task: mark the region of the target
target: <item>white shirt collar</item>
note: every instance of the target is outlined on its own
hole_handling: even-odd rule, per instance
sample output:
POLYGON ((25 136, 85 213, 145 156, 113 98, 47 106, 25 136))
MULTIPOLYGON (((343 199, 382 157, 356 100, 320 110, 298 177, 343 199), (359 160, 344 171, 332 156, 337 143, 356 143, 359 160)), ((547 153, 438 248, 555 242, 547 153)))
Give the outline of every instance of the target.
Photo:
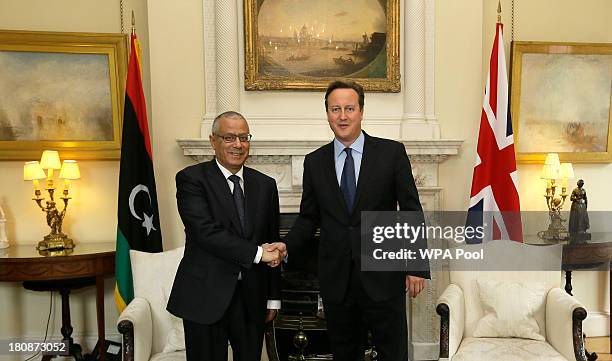
MULTIPOLYGON (((219 168, 224 176, 225 179, 227 180, 230 176, 234 174, 219 163, 219 161, 215 158, 216 163, 219 168)), ((241 167, 238 172, 234 173, 242 180, 244 180, 243 175, 244 166, 241 166, 241 167)))
MULTIPOLYGON (((365 137, 363 131, 361 131, 359 136, 357 138, 348 148, 350 148, 354 151, 355 151, 361 154, 363 153, 363 150, 365 141, 365 137)), ((338 158, 343 152, 345 148, 347 148, 344 144, 343 144, 336 138, 334 138, 334 154, 335 158, 338 158)))

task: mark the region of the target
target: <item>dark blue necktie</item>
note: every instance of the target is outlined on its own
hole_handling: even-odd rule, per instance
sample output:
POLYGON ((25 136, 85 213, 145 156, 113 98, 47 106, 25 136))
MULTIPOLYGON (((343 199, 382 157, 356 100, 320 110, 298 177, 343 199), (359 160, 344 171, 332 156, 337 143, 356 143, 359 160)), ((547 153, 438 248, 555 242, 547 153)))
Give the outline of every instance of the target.
POLYGON ((236 175, 231 175, 228 179, 233 183, 234 187, 232 192, 234 201, 242 228, 242 232, 246 229, 245 224, 245 201, 244 194, 240 185, 240 178, 236 175))
POLYGON ((345 160, 340 183, 341 190, 344 196, 347 207, 350 213, 352 210, 356 192, 356 187, 355 172, 354 161, 351 153, 352 149, 350 148, 345 148, 344 150, 347 155, 345 160))

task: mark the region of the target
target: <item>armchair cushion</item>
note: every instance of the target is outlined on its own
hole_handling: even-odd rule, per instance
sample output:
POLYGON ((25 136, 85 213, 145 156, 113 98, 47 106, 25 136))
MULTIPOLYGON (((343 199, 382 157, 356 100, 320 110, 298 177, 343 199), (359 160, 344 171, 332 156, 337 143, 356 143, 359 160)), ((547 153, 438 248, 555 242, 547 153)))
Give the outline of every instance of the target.
MULTIPOLYGON (((150 304, 152 327, 152 337, 150 354, 154 355, 161 352, 167 343, 168 335, 173 326, 171 315, 166 309, 167 299, 164 294, 164 289, 170 289, 173 283, 179 264, 184 252, 184 247, 180 247, 172 250, 158 253, 150 253, 131 250, 130 254, 135 297, 144 298, 150 304)), ((140 330, 135 330, 135 334, 139 334, 140 330)))
POLYGON ((531 361, 535 360, 542 361, 569 361, 560 354, 549 344, 544 341, 539 341, 527 339, 511 338, 466 338, 462 342, 457 353, 452 357, 452 361, 489 361, 493 360, 498 361, 531 361))
MULTIPOLYGON (((181 319, 171 314, 169 314, 171 321, 172 327, 168 333, 167 339, 163 351, 161 351, 165 353, 179 351, 183 351, 186 349, 185 344, 185 339, 183 323, 181 319)), ((163 291, 164 293, 164 298, 167 304, 170 292, 170 289, 164 287, 163 291)))
POLYGON ((540 333, 540 328, 534 317, 535 312, 544 312, 545 300, 548 289, 544 282, 522 282, 485 279, 478 279, 477 283, 484 313, 484 317, 479 320, 473 333, 473 337, 516 337, 544 341, 544 337, 540 333))
MULTIPOLYGON (((467 245, 462 247, 469 251, 484 249, 485 259, 481 262, 475 262, 471 260, 453 260, 449 262, 450 278, 450 283, 455 284, 461 288, 464 294, 465 313, 464 318, 465 322, 464 337, 472 337, 478 321, 485 315, 480 298, 477 279, 493 279, 505 281, 524 282, 527 276, 531 282, 543 282, 547 285, 547 289, 559 287, 561 280, 561 270, 562 244, 547 246, 536 246, 523 244, 518 242, 503 240, 499 240, 479 245, 467 245), (528 270, 531 272, 525 272, 521 270, 528 270)), ((540 329, 540 334, 546 339, 545 311, 542 307, 533 315, 540 329)))

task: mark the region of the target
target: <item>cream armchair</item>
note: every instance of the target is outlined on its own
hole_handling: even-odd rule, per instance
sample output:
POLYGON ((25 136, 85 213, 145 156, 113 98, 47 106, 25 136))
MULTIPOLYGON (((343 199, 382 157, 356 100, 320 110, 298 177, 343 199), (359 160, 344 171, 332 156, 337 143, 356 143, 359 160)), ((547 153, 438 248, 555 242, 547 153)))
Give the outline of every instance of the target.
POLYGON ((562 245, 546 246, 534 246, 508 241, 495 241, 488 244, 464 246, 470 250, 484 248, 485 260, 477 265, 472 261, 451 261, 449 266, 450 274, 450 284, 439 298, 436 311, 441 316, 440 339, 440 360, 465 361, 495 360, 500 361, 587 361, 582 334, 582 322, 587 316, 586 308, 560 288, 562 245))

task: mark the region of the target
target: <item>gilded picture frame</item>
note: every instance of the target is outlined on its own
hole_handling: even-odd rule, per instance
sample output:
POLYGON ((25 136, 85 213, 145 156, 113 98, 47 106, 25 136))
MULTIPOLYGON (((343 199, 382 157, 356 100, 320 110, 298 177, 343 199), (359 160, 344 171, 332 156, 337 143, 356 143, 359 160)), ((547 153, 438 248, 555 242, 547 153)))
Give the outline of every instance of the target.
POLYGON ((523 163, 543 163, 547 153, 558 153, 561 161, 580 163, 612 162, 612 44, 584 43, 538 42, 518 41, 512 43, 511 106, 517 161, 523 163))
POLYGON ((120 154, 123 110, 127 64, 128 38, 125 34, 42 32, 25 31, 0 31, 0 65, 4 71, 0 78, 0 95, 3 100, 0 104, 0 160, 30 160, 39 158, 43 149, 58 150, 63 159, 118 159, 120 154))
POLYGON ((246 91, 277 90, 324 90, 331 81, 342 78, 360 82, 366 91, 383 92, 400 92, 400 27, 399 0, 339 0, 335 1, 319 0, 297 2, 286 0, 244 0, 245 86, 246 91))

